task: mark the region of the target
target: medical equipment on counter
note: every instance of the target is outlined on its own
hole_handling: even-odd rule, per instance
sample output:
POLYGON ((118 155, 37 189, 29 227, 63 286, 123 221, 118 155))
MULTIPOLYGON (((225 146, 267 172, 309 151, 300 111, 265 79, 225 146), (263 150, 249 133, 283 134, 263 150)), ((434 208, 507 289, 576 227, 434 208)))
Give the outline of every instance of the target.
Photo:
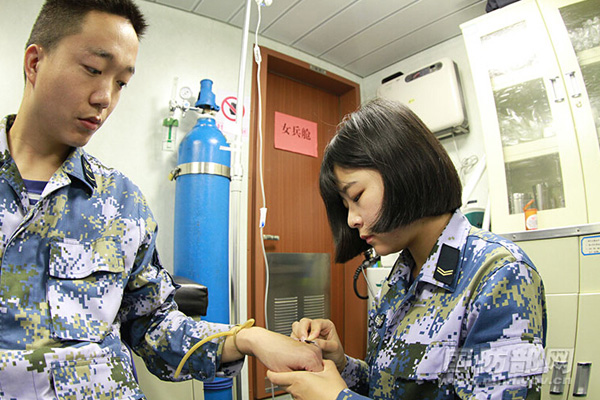
MULTIPOLYGON (((216 127, 215 114, 219 109, 215 102, 215 96, 212 90, 212 81, 204 78, 201 82, 201 89, 195 107, 200 113, 196 125, 180 142, 178 156, 178 167, 170 174, 176 181, 174 247, 174 273, 204 285, 209 289, 209 306, 206 321, 228 324, 230 319, 229 290, 229 227, 230 147, 221 131, 216 127)), ((205 399, 232 399, 232 379, 217 378, 212 382, 205 382, 204 387, 205 399)))

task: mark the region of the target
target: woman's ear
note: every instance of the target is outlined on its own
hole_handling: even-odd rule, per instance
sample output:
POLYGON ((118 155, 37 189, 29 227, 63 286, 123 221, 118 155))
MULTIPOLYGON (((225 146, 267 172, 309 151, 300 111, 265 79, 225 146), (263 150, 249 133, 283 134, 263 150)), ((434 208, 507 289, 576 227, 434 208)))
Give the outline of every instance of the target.
POLYGON ((35 85, 36 80, 40 61, 43 55, 43 49, 38 44, 32 44, 26 48, 24 59, 24 70, 26 81, 33 85, 35 85))

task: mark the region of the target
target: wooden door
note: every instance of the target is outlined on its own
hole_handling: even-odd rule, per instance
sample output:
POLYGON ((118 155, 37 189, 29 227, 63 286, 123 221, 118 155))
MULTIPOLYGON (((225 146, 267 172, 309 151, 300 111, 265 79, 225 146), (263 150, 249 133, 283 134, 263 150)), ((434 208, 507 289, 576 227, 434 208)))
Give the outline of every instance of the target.
MULTIPOLYGON (((366 301, 356 298, 352 288, 352 276, 361 260, 357 259, 343 265, 334 264, 334 246, 323 203, 320 197, 318 185, 318 176, 324 148, 335 133, 336 127, 344 115, 355 110, 359 104, 359 85, 350 81, 271 50, 262 48, 261 83, 263 141, 264 187, 268 212, 263 234, 279 236, 279 241, 265 241, 266 252, 289 253, 330 253, 331 261, 330 313, 343 341, 346 353, 358 357, 364 357, 366 345, 366 301), (318 131, 318 158, 274 148, 274 128, 275 112, 281 113, 317 123, 318 131)), ((259 326, 265 326, 264 304, 265 286, 265 269, 259 225, 259 210, 263 205, 259 174, 260 161, 258 133, 258 96, 255 64, 254 69, 252 105, 253 115, 250 150, 249 195, 249 226, 248 315, 255 318, 259 326)), ((270 397, 270 386, 266 382, 266 368, 253 358, 250 364, 250 398, 255 399, 270 397)), ((366 285, 361 285, 362 293, 366 293, 366 285)))

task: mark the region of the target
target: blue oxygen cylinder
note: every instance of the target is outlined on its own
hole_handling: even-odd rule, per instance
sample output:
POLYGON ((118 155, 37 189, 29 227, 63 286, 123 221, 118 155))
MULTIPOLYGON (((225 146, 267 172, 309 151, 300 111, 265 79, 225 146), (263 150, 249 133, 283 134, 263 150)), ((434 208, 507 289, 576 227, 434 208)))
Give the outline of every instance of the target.
MULTIPOLYGON (((215 96, 212 90, 212 80, 201 80, 201 89, 195 106, 201 108, 202 112, 193 128, 182 140, 179 146, 178 166, 174 173, 176 180, 174 245, 174 274, 190 279, 207 287, 209 300, 206 321, 221 323, 229 323, 229 224, 230 160, 229 145, 222 133, 216 126, 214 113, 220 109, 215 103, 215 96)), ((206 400, 223 399, 232 400, 232 379, 217 378, 214 382, 204 383, 205 396, 206 400)))

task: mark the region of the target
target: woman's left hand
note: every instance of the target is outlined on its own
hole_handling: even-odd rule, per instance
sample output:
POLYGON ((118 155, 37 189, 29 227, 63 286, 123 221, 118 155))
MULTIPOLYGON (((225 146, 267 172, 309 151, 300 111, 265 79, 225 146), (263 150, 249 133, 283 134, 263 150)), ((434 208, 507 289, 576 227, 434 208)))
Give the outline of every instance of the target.
POLYGON ((335 365, 335 363, 329 360, 324 360, 324 370, 321 372, 296 371, 292 372, 279 372, 267 371, 267 376, 272 383, 284 389, 296 400, 335 400, 343 389, 348 387, 340 375, 335 365))

